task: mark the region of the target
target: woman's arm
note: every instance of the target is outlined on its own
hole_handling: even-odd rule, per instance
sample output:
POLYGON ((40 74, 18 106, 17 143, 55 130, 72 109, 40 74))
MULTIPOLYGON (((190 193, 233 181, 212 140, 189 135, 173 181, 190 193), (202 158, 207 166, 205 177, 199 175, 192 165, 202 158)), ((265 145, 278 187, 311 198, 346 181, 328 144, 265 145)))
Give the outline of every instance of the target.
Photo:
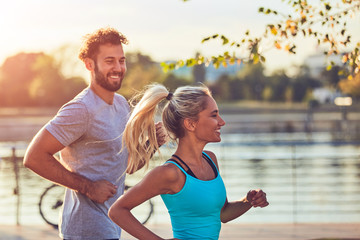
POLYGON ((237 218, 245 213, 252 207, 265 207, 269 205, 266 198, 266 193, 261 190, 262 189, 259 189, 255 190, 250 190, 247 194, 247 196, 242 199, 238 201, 228 202, 227 199, 221 211, 221 213, 220 217, 222 222, 225 223, 237 218))
POLYGON ((109 210, 109 217, 124 230, 133 236, 137 239, 152 240, 156 240, 163 239, 144 226, 134 217, 130 211, 135 207, 155 196, 168 193, 173 193, 173 187, 178 181, 179 174, 175 168, 166 165, 162 165, 153 169, 136 185, 131 188, 113 204, 109 210))
MULTIPOLYGON (((221 211, 221 213, 220 217, 222 222, 225 223, 234 219, 235 219, 240 216, 247 212, 251 207, 265 207, 270 204, 267 201, 266 197, 266 193, 261 190, 262 189, 258 189, 256 190, 252 190, 247 193, 247 196, 242 199, 238 201, 228 202, 227 198, 226 201, 221 211)), ((215 154, 209 151, 205 151, 210 157, 213 160, 219 170, 217 159, 215 154)))

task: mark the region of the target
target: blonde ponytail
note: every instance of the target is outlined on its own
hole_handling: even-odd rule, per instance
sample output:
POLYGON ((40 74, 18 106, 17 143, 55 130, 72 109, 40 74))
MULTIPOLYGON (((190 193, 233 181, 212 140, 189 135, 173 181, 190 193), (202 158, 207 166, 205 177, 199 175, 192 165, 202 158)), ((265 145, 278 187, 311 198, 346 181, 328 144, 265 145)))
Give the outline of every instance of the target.
POLYGON ((126 146, 129 153, 129 159, 127 171, 130 172, 134 172, 143 166, 148 167, 149 161, 153 154, 159 147, 157 143, 154 118, 160 102, 167 97, 169 93, 167 89, 162 85, 154 84, 147 87, 144 92, 141 93, 132 98, 132 102, 137 100, 141 97, 140 101, 135 106, 126 125, 123 135, 123 142, 126 146))

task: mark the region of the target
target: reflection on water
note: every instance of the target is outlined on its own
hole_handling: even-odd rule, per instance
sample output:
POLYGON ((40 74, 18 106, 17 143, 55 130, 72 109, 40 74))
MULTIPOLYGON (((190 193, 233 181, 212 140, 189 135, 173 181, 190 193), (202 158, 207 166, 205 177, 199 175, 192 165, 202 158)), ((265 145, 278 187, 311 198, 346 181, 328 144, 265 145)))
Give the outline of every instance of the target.
MULTIPOLYGON (((208 144, 207 149, 211 150, 217 154, 221 173, 227 188, 228 197, 230 201, 242 198, 250 189, 261 188, 266 191, 270 203, 269 207, 262 209, 253 209, 235 222, 265 222, 278 223, 301 222, 360 222, 360 142, 332 142, 329 133, 314 133, 310 141, 304 133, 281 134, 226 134, 222 136, 222 143, 208 144)), ((0 143, 0 153, 3 158, 1 162, 0 181, 0 224, 8 223, 13 225, 16 221, 16 196, 13 192, 15 186, 13 168, 13 162, 5 157, 10 155, 12 146, 16 146, 18 156, 22 156, 27 143, 0 143)), ((24 168, 19 160, 20 174, 20 194, 21 198, 20 223, 28 224, 45 223, 40 217, 37 203, 42 192, 50 183, 24 168)), ((160 223, 169 222, 168 214, 160 198, 156 196, 154 200, 155 206, 155 215, 149 220, 153 223, 160 223)), ((127 178, 127 182, 133 186, 145 173, 141 171, 136 174, 127 178)), ((168 158, 174 149, 170 148, 162 148, 162 159, 168 158)), ((163 160, 153 161, 151 167, 161 164, 163 160)))

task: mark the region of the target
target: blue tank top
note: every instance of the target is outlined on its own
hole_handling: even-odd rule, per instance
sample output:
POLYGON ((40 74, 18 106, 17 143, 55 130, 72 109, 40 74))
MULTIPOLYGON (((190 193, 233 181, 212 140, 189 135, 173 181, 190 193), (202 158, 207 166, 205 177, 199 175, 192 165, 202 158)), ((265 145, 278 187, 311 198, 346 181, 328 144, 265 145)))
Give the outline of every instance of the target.
POLYGON ((200 180, 190 175, 180 166, 176 162, 167 161, 177 166, 186 176, 185 184, 179 192, 174 194, 163 194, 161 196, 168 210, 171 220, 172 228, 174 237, 183 240, 191 240, 195 239, 202 240, 218 240, 221 227, 220 213, 226 199, 226 190, 222 179, 215 165, 208 155, 204 153, 215 167, 217 175, 214 179, 205 181, 204 180, 200 180))

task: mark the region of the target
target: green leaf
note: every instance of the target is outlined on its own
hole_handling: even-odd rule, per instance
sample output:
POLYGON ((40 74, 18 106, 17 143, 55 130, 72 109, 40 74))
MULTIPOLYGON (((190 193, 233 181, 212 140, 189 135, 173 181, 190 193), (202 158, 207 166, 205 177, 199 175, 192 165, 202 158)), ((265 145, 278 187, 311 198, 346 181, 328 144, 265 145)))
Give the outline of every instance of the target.
POLYGON ((218 69, 220 65, 220 62, 215 58, 213 62, 213 65, 215 69, 218 69))
POLYGON ((192 58, 190 60, 189 58, 186 62, 186 66, 188 67, 191 67, 195 65, 196 64, 196 60, 192 58))
POLYGON ((161 65, 163 72, 167 73, 169 70, 168 64, 167 64, 164 62, 162 62, 161 65))
POLYGON ((183 67, 185 64, 183 60, 179 60, 177 63, 178 68, 179 67, 183 67))
POLYGON ((225 45, 230 41, 223 35, 222 34, 221 38, 223 41, 223 45, 225 45))
POLYGON ((253 54, 252 57, 253 63, 256 64, 259 62, 259 56, 256 52, 256 54, 253 54))
POLYGON ((176 63, 171 63, 170 65, 169 63, 169 68, 170 70, 174 70, 176 65, 174 64, 176 63))
POLYGON ((325 3, 325 7, 327 11, 331 10, 331 7, 329 3, 325 3))
POLYGON ((200 42, 203 43, 206 41, 210 40, 210 37, 207 37, 205 38, 200 42))

